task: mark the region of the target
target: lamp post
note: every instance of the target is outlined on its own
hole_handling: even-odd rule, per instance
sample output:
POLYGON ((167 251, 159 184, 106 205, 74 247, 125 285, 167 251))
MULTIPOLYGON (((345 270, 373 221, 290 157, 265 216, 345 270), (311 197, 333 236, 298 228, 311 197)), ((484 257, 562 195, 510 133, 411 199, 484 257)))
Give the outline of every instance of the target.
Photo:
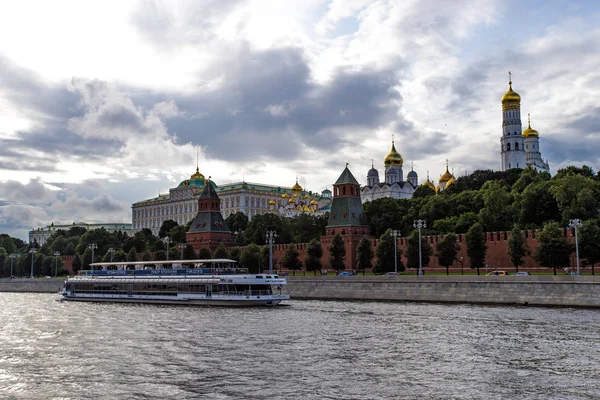
POLYGON ((272 246, 274 242, 277 235, 276 231, 271 230, 266 232, 266 240, 269 245, 269 274, 273 274, 273 263, 272 246))
POLYGON ((29 252, 30 252, 32 257, 31 258, 31 270, 30 277, 33 278, 34 278, 34 254, 35 254, 37 250, 35 248, 31 248, 29 252))
POLYGON ((418 274, 423 276, 422 261, 422 251, 421 234, 421 230, 422 228, 426 228, 426 220, 422 220, 418 219, 420 220, 414 220, 413 227, 418 228, 419 240, 419 270, 418 274))
POLYGON ((55 279, 57 276, 57 269, 58 255, 59 257, 61 253, 58 251, 56 251, 52 254, 54 254, 55 260, 55 279))
POLYGON ((394 267, 395 267, 394 271, 397 275, 397 239, 401 234, 399 230, 392 230, 390 233, 390 237, 391 235, 394 239, 394 267))
POLYGON ((10 274, 11 280, 13 277, 13 269, 14 259, 19 255, 17 254, 10 254, 9 256, 11 259, 11 270, 10 274))
MULTIPOLYGON (((91 264, 95 263, 94 262, 95 249, 98 247, 96 243, 91 243, 89 246, 89 247, 92 251, 92 255, 91 264)), ((93 266, 91 265, 90 264, 90 269, 93 270, 93 266)))
POLYGON ((163 240, 166 244, 167 245, 166 256, 166 261, 169 261, 169 248, 171 241, 170 237, 166 236, 163 240))
POLYGON ((464 268, 463 270, 464 260, 462 256, 460 257, 461 267, 461 275, 464 275, 464 268))
POLYGON ((183 260, 183 252, 186 247, 187 246, 183 243, 180 243, 176 246, 180 249, 181 253, 181 260, 183 260))
POLYGON ((574 228, 575 232, 576 255, 576 273, 577 275, 581 275, 579 258, 578 245, 578 228, 582 226, 582 223, 580 219, 571 219, 569 222, 569 227, 574 228))
POLYGON ((108 249, 108 251, 110 254, 110 261, 112 264, 113 260, 113 255, 116 250, 114 250, 116 249, 111 247, 111 248, 108 249))

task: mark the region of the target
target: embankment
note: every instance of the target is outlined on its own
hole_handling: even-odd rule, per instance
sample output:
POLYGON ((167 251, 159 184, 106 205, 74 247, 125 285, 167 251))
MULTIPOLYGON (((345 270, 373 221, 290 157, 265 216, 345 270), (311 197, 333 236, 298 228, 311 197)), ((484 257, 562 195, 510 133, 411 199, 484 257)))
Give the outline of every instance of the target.
POLYGON ((34 279, 24 278, 19 278, 17 279, 0 279, 0 292, 19 292, 42 293, 57 293, 63 285, 65 278, 38 278, 34 279))
POLYGON ((454 303, 502 304, 537 305, 541 306, 588 307, 600 308, 600 277, 592 276, 534 276, 524 277, 504 276, 362 276, 349 277, 323 276, 314 277, 310 276, 289 277, 286 289, 293 299, 407 301, 454 303))

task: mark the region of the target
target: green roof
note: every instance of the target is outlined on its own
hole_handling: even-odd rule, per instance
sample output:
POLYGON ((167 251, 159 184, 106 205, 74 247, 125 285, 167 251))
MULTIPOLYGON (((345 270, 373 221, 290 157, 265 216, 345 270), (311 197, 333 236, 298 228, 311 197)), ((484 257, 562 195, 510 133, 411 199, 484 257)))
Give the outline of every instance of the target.
POLYGON ((347 165, 344 170, 336 182, 335 185, 342 184, 352 184, 359 185, 359 183, 355 178, 348 168, 347 165))

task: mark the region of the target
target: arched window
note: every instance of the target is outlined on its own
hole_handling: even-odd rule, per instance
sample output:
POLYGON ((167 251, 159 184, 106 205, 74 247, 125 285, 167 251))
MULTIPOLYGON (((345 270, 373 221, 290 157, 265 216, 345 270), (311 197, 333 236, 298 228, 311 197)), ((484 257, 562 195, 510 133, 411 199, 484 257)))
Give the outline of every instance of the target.
POLYGON ((511 150, 510 145, 510 143, 507 143, 507 151, 510 151, 511 150))
POLYGON ((518 143, 515 143, 515 150, 519 150, 518 143))

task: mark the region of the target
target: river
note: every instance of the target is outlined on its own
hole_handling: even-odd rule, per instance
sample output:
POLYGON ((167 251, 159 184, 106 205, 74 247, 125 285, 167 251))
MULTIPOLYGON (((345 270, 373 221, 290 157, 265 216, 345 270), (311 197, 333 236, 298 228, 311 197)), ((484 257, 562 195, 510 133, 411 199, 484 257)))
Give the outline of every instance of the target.
POLYGON ((513 307, 412 303, 291 301, 288 307, 249 309, 64 302, 52 294, 0 293, 0 399, 389 399, 600 399, 600 311, 586 309, 513 307))

